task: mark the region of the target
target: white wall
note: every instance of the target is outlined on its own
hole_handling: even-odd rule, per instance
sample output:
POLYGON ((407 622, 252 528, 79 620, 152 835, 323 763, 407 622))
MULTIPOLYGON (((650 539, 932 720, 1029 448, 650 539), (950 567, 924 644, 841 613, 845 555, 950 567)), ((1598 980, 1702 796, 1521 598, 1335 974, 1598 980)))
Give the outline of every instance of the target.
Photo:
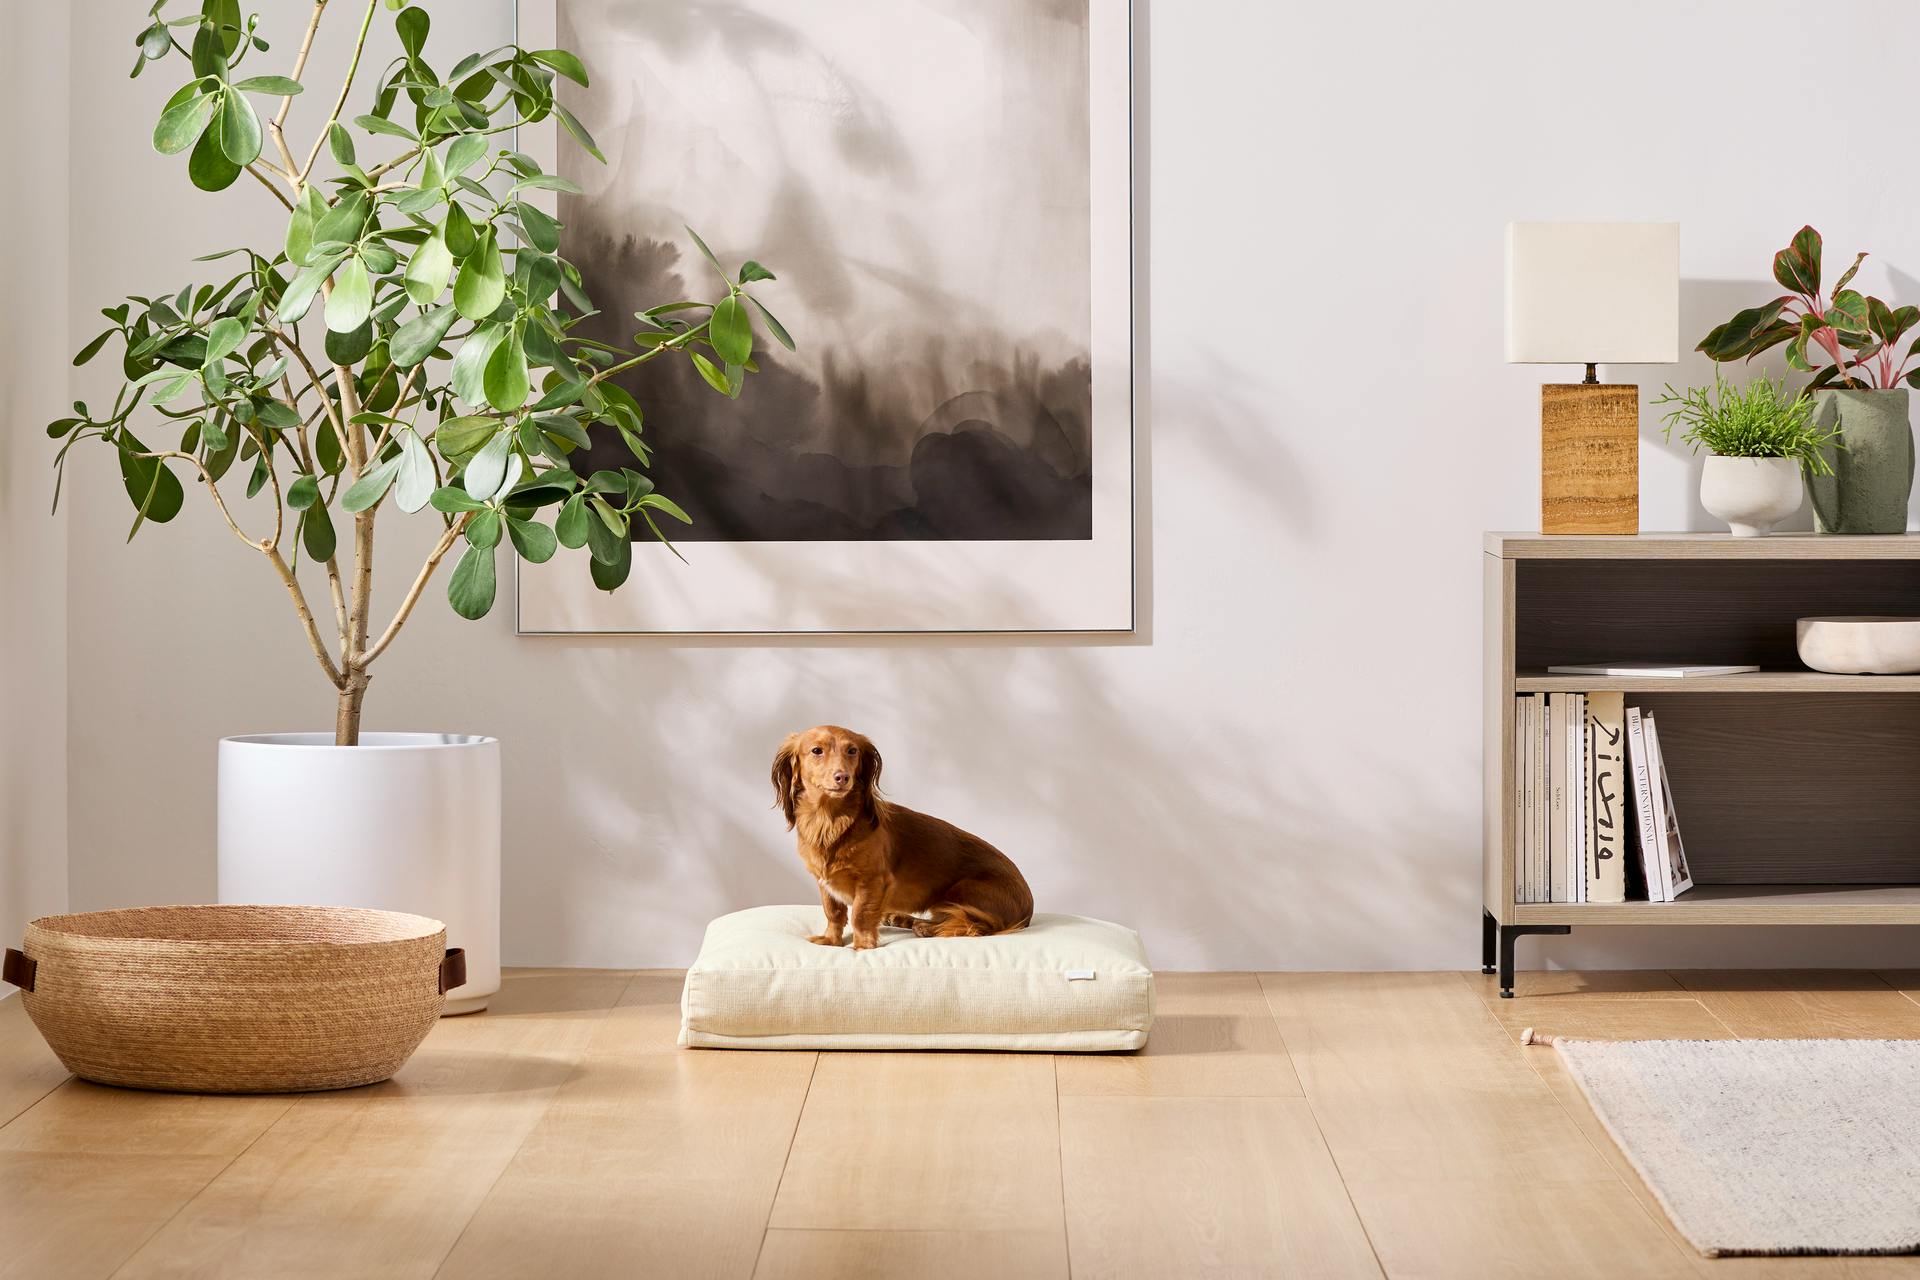
MULTIPOLYGON (((1128 642, 914 639, 787 641, 514 638, 505 610, 477 626, 452 618, 438 592, 380 668, 368 700, 369 727, 487 731, 506 743, 506 950, 510 962, 664 966, 687 960, 709 915, 743 905, 811 896, 767 793, 766 762, 782 732, 828 718, 868 730, 884 749, 890 793, 988 835, 1022 862, 1044 907, 1132 921, 1165 967, 1464 967, 1478 954, 1480 531, 1537 524, 1537 385, 1555 372, 1502 364, 1502 226, 1511 218, 1678 219, 1683 223, 1684 331, 1690 338, 1763 293, 1770 253, 1810 219, 1840 252, 1875 249, 1861 282, 1915 297, 1920 180, 1905 159, 1838 145, 1833 111, 1752 106, 1835 80, 1833 44, 1792 38, 1805 13, 1790 3, 1322 4, 1182 0, 1153 14, 1143 86, 1153 193, 1140 221, 1151 251, 1151 396, 1140 408, 1143 630, 1128 642)), ((212 896, 213 741, 224 733, 324 727, 331 704, 269 575, 202 509, 123 548, 125 502, 103 456, 76 493, 71 593, 73 898, 82 907, 212 896)), ((75 51, 75 310, 176 277, 186 258, 247 232, 277 242, 278 219, 192 193, 179 166, 145 151, 146 127, 170 84, 124 80, 124 14, 75 51)), ((1897 962, 1902 934, 1593 932, 1528 952, 1580 963, 1897 962)), ((1920 11, 1884 0, 1835 6, 1829 29, 1875 33, 1846 45, 1847 84, 1900 84, 1920 11)), ((1647 528, 1710 528, 1693 498, 1696 468, 1650 433, 1643 447, 1643 519, 1647 528)), ((486 47, 510 35, 508 0, 437 7, 433 48, 486 47)), ((1676 367, 1605 371, 1646 386, 1709 375, 1695 359, 1676 367)), ((384 534, 388 590, 426 538, 384 534)))
POLYGON ((10 123, 0 131, 0 174, 8 187, 0 201, 0 943, 17 946, 26 919, 64 910, 67 902, 66 780, 66 515, 50 517, 51 457, 43 425, 65 412, 67 372, 67 125, 62 103, 69 46, 68 15, 61 5, 30 5, 9 13, 10 31, 0 46, 0 114, 10 123))

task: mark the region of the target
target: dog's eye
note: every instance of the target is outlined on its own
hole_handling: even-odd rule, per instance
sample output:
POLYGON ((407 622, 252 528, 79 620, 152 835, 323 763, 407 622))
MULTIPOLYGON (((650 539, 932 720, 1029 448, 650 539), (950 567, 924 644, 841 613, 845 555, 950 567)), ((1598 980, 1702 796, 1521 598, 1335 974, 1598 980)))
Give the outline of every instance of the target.
POLYGON ((812 754, 818 756, 823 754, 823 748, 817 746, 812 749, 812 754))
POLYGON ((851 757, 857 755, 857 747, 849 746, 846 750, 846 754, 851 757))

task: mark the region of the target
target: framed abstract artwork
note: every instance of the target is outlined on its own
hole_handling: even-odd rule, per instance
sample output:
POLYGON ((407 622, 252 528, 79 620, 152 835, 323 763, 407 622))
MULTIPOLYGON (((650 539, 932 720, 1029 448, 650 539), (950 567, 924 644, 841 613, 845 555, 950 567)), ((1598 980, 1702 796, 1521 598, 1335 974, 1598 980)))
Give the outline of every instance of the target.
MULTIPOLYGON (((582 334, 625 343, 637 312, 671 297, 707 297, 718 283, 686 228, 695 229, 723 263, 761 262, 778 277, 754 288, 795 341, 791 353, 759 330, 753 376, 737 401, 713 394, 687 361, 656 361, 619 375, 644 409, 651 478, 693 518, 671 528, 679 556, 640 529, 628 585, 603 594, 575 564, 521 565, 516 602, 521 633, 699 633, 1128 631, 1134 627, 1132 104, 1131 19, 1127 0, 520 0, 520 43, 578 52, 592 87, 560 81, 560 100, 599 142, 605 166, 542 126, 523 131, 520 147, 581 189, 555 197, 563 255, 577 265, 596 310, 582 334)), ((597 443, 587 465, 619 467, 624 446, 597 443)))

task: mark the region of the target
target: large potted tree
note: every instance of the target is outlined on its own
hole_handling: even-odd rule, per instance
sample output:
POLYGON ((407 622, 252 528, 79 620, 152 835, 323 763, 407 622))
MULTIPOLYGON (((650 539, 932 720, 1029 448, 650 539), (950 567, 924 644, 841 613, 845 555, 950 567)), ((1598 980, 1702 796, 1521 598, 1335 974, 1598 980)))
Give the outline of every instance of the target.
POLYGON ((1806 483, 1820 532, 1847 534, 1904 533, 1915 470, 1915 448, 1908 407, 1908 388, 1920 385, 1920 337, 1906 345, 1908 335, 1920 327, 1920 306, 1893 306, 1849 287, 1867 254, 1860 252, 1827 293, 1822 286, 1822 238, 1814 228, 1805 225, 1773 259, 1773 276, 1786 292, 1714 328, 1695 348, 1716 361, 1744 360, 1780 345, 1791 368, 1813 375, 1808 385, 1815 406, 1814 429, 1832 434, 1824 449, 1826 466, 1806 469, 1806 483))
POLYGON ((441 917, 469 955, 470 981, 450 1010, 478 1008, 498 985, 499 755, 490 737, 361 732, 372 672, 438 576, 455 613, 477 620, 494 606, 502 556, 544 563, 561 547, 585 551, 593 582, 611 592, 628 579, 634 525, 665 539, 657 518, 688 519, 647 477, 640 406, 609 378, 653 359, 687 358, 719 393, 737 397, 753 364, 756 317, 783 344, 790 338, 745 288, 772 275, 752 261, 730 274, 692 237, 719 277, 712 302, 671 301, 639 315, 631 349, 611 347, 573 332, 592 307, 541 194, 576 189, 509 144, 515 128, 551 119, 597 159, 595 142, 555 97, 556 77, 587 85, 586 69, 572 52, 506 46, 435 66, 424 54, 431 20, 423 6, 384 0, 403 52, 375 74, 361 64, 383 0, 363 0, 345 18, 357 31, 310 139, 287 136, 293 102, 318 80, 308 55, 332 5, 316 0, 283 75, 257 68, 270 47, 237 0, 204 0, 195 13, 169 17, 158 0, 139 34, 135 73, 185 63, 186 79, 158 111, 154 148, 186 159, 187 179, 209 193, 240 187, 282 206, 285 243, 207 253, 237 272, 105 308, 109 325, 75 357, 83 365, 110 348, 121 364, 110 409, 80 403, 47 429, 60 443, 56 472, 81 441, 114 449, 131 507, 129 538, 177 516, 192 484, 290 605, 292 617, 333 697, 333 732, 224 739, 220 749, 219 856, 221 900, 398 907, 441 917), (405 594, 390 615, 374 617, 376 528, 388 513, 433 522, 438 532, 423 559, 402 566, 405 594), (596 432, 623 440, 635 465, 589 472, 576 466, 596 432))

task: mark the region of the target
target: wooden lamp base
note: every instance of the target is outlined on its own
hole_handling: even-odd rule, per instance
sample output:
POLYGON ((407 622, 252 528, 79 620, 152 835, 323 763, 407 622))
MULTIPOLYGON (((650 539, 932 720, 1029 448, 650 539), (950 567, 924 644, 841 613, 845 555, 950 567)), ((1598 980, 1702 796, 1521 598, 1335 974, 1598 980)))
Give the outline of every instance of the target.
POLYGON ((1542 385, 1541 532, 1549 534, 1638 534, 1638 387, 1633 385, 1587 383, 1542 385))

